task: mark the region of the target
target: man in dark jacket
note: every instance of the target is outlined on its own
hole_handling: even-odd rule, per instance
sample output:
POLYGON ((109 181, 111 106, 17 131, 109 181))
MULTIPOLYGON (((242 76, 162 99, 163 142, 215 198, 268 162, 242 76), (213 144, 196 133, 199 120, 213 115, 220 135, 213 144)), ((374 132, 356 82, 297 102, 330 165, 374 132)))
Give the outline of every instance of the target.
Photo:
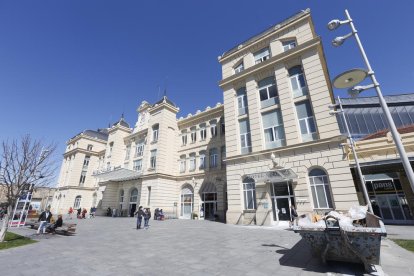
POLYGON ((38 221, 40 222, 39 229, 38 227, 37 234, 39 234, 43 229, 43 235, 46 231, 46 229, 48 222, 49 224, 52 217, 52 215, 49 209, 45 209, 47 210, 43 211, 39 217, 38 221))
POLYGON ((137 229, 141 229, 141 225, 143 216, 144 215, 143 208, 142 206, 139 206, 138 210, 134 213, 137 214, 137 229))

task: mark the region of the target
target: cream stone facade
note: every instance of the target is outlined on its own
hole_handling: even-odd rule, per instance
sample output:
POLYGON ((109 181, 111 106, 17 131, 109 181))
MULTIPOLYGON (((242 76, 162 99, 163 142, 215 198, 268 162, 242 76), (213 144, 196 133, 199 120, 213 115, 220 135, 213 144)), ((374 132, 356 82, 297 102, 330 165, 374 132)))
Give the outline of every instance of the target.
POLYGON ((290 206, 295 205, 299 213, 316 211, 325 212, 332 209, 345 210, 355 204, 359 204, 348 162, 340 147, 345 138, 340 134, 336 118, 329 115, 329 106, 334 101, 330 85, 320 38, 316 36, 309 10, 299 13, 283 22, 244 42, 220 56, 219 61, 222 66, 222 79, 219 84, 224 93, 224 115, 227 128, 226 137, 227 159, 227 194, 228 200, 227 223, 267 225, 290 219, 290 206), (290 172, 289 176, 284 177, 283 172, 290 172))
MULTIPOLYGON (((223 91, 223 102, 177 119, 179 108, 165 96, 153 105, 145 101, 139 104, 137 121, 132 128, 122 118, 108 129, 83 132, 68 141, 59 179, 52 206, 56 212, 64 212, 71 207, 88 209, 96 205, 98 214, 114 213, 118 216, 132 216, 139 206, 162 209, 167 217, 188 219, 194 216, 236 224, 276 225, 291 220, 291 206, 295 206, 299 214, 314 212, 324 213, 330 210, 347 211, 351 206, 365 203, 360 191, 360 181, 355 175, 353 160, 346 145, 347 141, 340 118, 329 115, 329 108, 334 102, 321 41, 315 32, 309 10, 305 10, 247 40, 220 56, 219 61, 222 66, 222 80, 218 83, 223 91)), ((358 152, 366 166, 362 169, 371 188, 370 197, 372 202, 388 204, 400 199, 400 213, 396 208, 380 209, 385 221, 409 223, 412 219, 414 196, 403 173, 394 148, 383 137, 372 141, 358 141, 358 152), (374 190, 382 185, 394 186, 395 194, 384 197, 374 190), (373 184, 384 171, 392 184, 373 184), (387 219, 388 213, 393 214, 392 219, 387 219), (400 165, 389 165, 394 161, 400 165)), ((366 129, 350 125, 359 129, 358 139, 378 130, 367 123, 366 129)), ((401 136, 412 158, 412 133, 401 136)), ((360 107, 373 106, 373 99, 362 99, 360 107)), ((354 116, 355 100, 344 100, 354 116)), ((371 110, 370 119, 380 121, 377 110, 371 110)), ((404 106, 395 111, 407 114, 404 106)), ((409 116, 399 116, 407 124, 409 116)))
POLYGON ((66 214, 70 207, 75 208, 86 208, 89 210, 93 206, 97 206, 101 197, 98 191, 98 182, 93 176, 93 171, 97 169, 99 165, 99 156, 100 152, 104 151, 107 144, 108 132, 105 128, 97 131, 90 130, 86 130, 72 138, 67 142, 67 146, 63 156, 63 160, 58 180, 57 189, 54 195, 51 206, 52 212, 66 214))

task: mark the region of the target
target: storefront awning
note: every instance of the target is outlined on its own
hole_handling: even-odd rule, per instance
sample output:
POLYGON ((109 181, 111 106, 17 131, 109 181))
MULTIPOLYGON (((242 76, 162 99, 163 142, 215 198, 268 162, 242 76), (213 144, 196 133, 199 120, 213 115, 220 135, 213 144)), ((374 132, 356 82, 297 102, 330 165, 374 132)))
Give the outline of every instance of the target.
POLYGON ((276 169, 278 170, 273 170, 265 172, 255 173, 251 174, 247 174, 243 177, 245 178, 249 178, 253 180, 257 183, 258 182, 265 182, 263 183, 270 182, 282 182, 297 179, 298 177, 295 172, 291 169, 276 169))
POLYGON ((106 181, 118 182, 132 180, 138 179, 141 177, 141 173, 136 171, 121 168, 111 171, 94 174, 93 176, 99 179, 100 182, 108 182, 106 181))

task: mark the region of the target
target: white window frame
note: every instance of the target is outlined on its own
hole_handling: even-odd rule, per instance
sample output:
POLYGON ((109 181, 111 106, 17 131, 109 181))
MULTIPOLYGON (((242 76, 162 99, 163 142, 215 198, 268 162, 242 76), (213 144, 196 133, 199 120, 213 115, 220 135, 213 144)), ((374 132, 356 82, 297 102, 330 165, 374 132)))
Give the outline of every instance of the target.
POLYGON ((241 148, 244 149, 250 149, 252 145, 247 143, 250 141, 251 144, 250 133, 251 132, 246 132, 248 133, 242 133, 240 134, 240 138, 241 148), (243 141, 242 137, 244 137, 244 140, 246 145, 243 145, 242 141, 243 141))
POLYGON ((187 133, 185 132, 183 132, 181 136, 182 143, 182 147, 183 146, 187 145, 187 133))
POLYGON ((215 121, 211 122, 210 123, 210 128, 211 136, 212 138, 217 137, 217 122, 213 122, 215 121))
POLYGON ((154 125, 152 128, 152 141, 153 143, 157 142, 159 137, 158 138, 159 134, 159 125, 157 124, 158 125, 154 125))
POLYGON ((243 182, 243 194, 244 206, 244 210, 255 210, 256 208, 256 186, 254 182, 243 182), (249 199, 249 195, 251 196, 252 200, 252 206, 249 206, 249 202, 245 199, 249 199), (250 187, 246 188, 246 185, 253 185, 253 188, 250 187))
POLYGON ((218 153, 213 151, 212 151, 209 156, 209 166, 210 168, 214 168, 218 167, 218 153))
POLYGON ((82 198, 83 197, 79 195, 75 197, 74 206, 73 204, 74 208, 75 209, 79 209, 80 207, 81 202, 82 198))
POLYGON ((315 209, 332 209, 333 207, 334 206, 329 206, 330 202, 333 204, 332 198, 330 192, 330 184, 329 179, 327 174, 316 176, 311 176, 309 175, 311 171, 310 171, 308 175, 311 191, 313 198, 313 204, 315 209), (319 202, 318 191, 316 187, 319 187, 317 186, 322 186, 323 188, 323 192, 327 206, 321 206, 319 202), (323 179, 323 183, 315 183, 315 179, 317 179, 318 178, 322 178, 323 179), (316 201, 315 203, 315 199, 316 197, 316 201))
POLYGON ((276 83, 271 83, 273 84, 269 84, 264 86, 258 87, 260 100, 262 102, 266 101, 273 98, 278 98, 278 92, 277 90, 276 83), (272 97, 271 98, 269 88, 273 86, 275 86, 276 88, 276 96, 272 97), (263 100, 261 98, 261 92, 262 90, 266 90, 266 94, 267 98, 263 100))
POLYGON ((195 127, 191 128, 191 132, 190 136, 191 138, 191 143, 195 143, 197 140, 197 131, 195 127))
POLYGON ((270 50, 269 46, 258 51, 253 54, 254 56, 254 63, 257 64, 258 64, 270 58, 270 50))
POLYGON ((157 150, 151 150, 150 165, 150 169, 154 169, 156 168, 157 150))
POLYGON ((308 94, 308 88, 306 82, 305 76, 302 67, 301 69, 301 73, 296 74, 289 76, 291 89, 294 98, 304 96, 308 94), (304 78, 303 79, 304 86, 303 87, 300 81, 300 78, 304 78), (294 84, 299 88, 295 89, 294 88, 294 84))
POLYGON ((244 71, 244 64, 245 63, 241 62, 236 66, 234 68, 234 73, 237 74, 243 71, 244 71))
POLYGON ((86 179, 87 171, 83 171, 85 170, 81 171, 81 174, 79 182, 79 186, 83 186, 84 184, 86 179))
POLYGON ((131 145, 128 145, 126 148, 125 160, 129 160, 130 159, 131 145))
POLYGON ((195 154, 190 154, 189 163, 189 171, 195 171, 196 167, 196 159, 195 154))
POLYGON ((282 42, 283 51, 285 52, 296 47, 297 45, 295 40, 287 40, 282 42))
POLYGON ((136 146, 135 157, 138 157, 143 156, 144 151, 145 147, 145 143, 142 141, 138 143, 136 143, 136 146))
POLYGON ((181 158, 180 161, 180 173, 184 173, 186 170, 186 160, 185 158, 181 158))
POLYGON ((199 163, 199 169, 205 169, 205 165, 206 157, 205 153, 200 153, 199 157, 200 163, 199 161, 200 165, 199 163))
POLYGON ((133 170, 138 172, 142 171, 142 159, 136 159, 138 160, 134 160, 133 163, 133 170))
POLYGON ((238 112, 239 116, 247 113, 248 104, 247 103, 247 94, 245 93, 238 95, 237 98, 238 112))
POLYGON ((206 125, 202 125, 202 127, 200 124, 200 140, 202 141, 206 140, 207 136, 206 125))
POLYGON ((83 169, 87 169, 89 165, 91 156, 85 156, 83 165, 83 169))

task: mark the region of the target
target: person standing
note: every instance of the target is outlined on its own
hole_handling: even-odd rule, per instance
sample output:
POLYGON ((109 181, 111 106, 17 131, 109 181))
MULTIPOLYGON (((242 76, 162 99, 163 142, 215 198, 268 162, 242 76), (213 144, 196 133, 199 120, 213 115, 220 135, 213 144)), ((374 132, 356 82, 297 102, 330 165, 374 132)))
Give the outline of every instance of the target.
POLYGON ((142 206, 139 206, 138 210, 134 213, 137 214, 137 229, 141 229, 142 217, 143 219, 144 214, 142 206))
POLYGON ((39 227, 37 231, 37 234, 40 234, 41 230, 45 235, 47 224, 51 222, 50 221, 52 217, 52 215, 49 209, 45 209, 47 210, 43 211, 39 217, 39 220, 38 220, 40 223, 39 227))
POLYGON ((151 215, 150 208, 146 208, 144 214, 144 225, 145 229, 148 229, 149 225, 149 221, 151 217, 151 215))
POLYGON ((290 221, 289 226, 292 227, 296 224, 297 224, 297 220, 298 216, 297 212, 293 204, 290 207, 290 221))
POLYGON ((82 213, 82 219, 86 219, 86 215, 87 211, 86 208, 83 208, 82 213))
POLYGON ((68 212, 69 218, 70 219, 72 219, 73 213, 74 211, 72 207, 70 207, 68 212))

